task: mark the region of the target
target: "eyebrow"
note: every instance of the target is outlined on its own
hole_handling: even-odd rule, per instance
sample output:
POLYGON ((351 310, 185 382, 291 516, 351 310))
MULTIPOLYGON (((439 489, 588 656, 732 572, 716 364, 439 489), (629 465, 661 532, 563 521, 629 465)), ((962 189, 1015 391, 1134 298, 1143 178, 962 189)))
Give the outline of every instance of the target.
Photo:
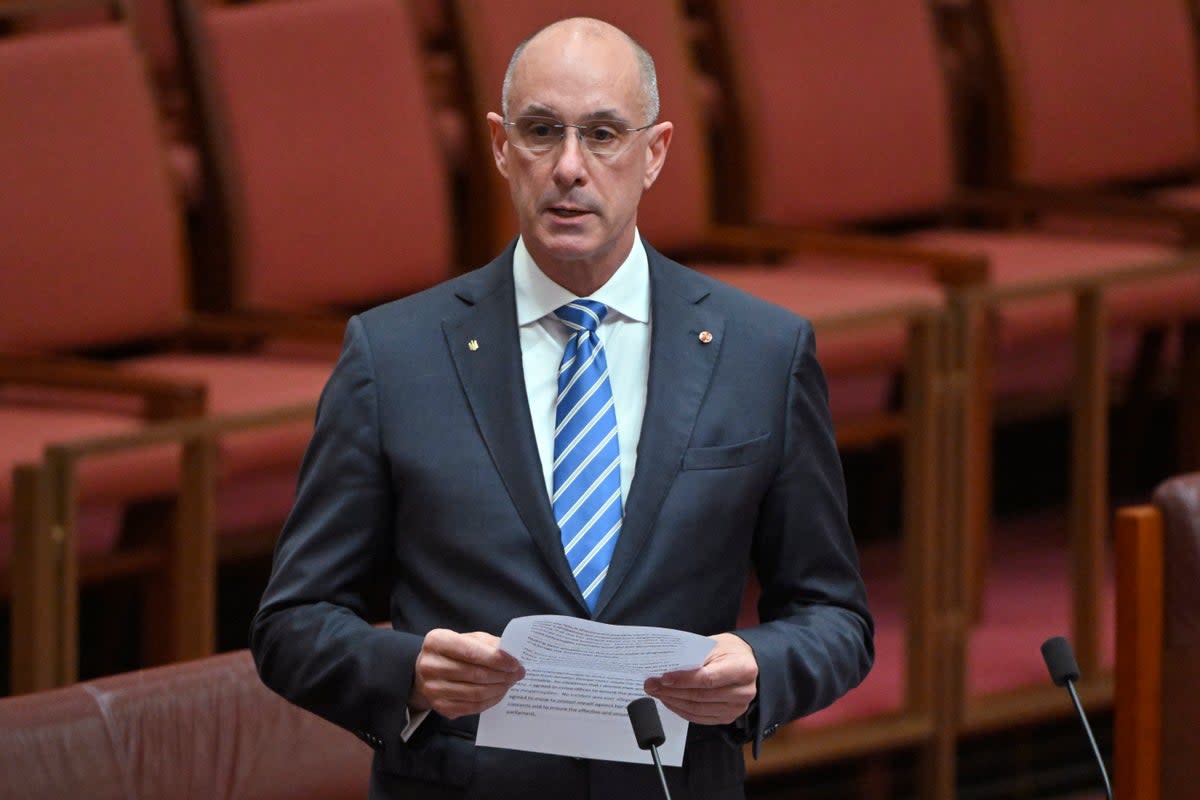
MULTIPOLYGON (((619 123, 628 127, 632 124, 618 109, 600 109, 588 113, 580 118, 579 122, 588 122, 603 121, 619 123)), ((542 104, 535 103, 525 106, 520 116, 546 116, 561 121, 563 117, 555 110, 542 104)))

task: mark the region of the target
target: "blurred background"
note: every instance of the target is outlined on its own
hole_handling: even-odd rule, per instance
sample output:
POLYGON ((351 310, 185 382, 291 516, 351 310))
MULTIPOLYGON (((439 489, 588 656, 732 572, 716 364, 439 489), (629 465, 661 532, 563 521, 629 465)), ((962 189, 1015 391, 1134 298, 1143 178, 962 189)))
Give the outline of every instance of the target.
MULTIPOLYGON (((780 730, 749 765, 748 795, 763 798, 1102 798, 1096 763, 1066 691, 1052 685, 1038 648, 1048 636, 1069 636, 1080 664, 1079 692, 1110 770, 1144 763, 1118 743, 1121 659, 1164 650, 1138 598, 1162 597, 1162 576, 1144 588, 1113 531, 1117 509, 1151 504, 1156 486, 1200 464, 1200 84, 1200 11, 1188 0, 217 0, 0 0, 0 609, 0 693, 0 738, 50 749, 91 711, 63 712, 66 687, 127 691, 128 672, 228 653, 246 683, 247 626, 269 573, 272 542, 288 511, 316 400, 337 356, 347 316, 485 264, 516 234, 507 188, 492 162, 484 114, 499 110, 500 81, 514 46, 543 24, 570 15, 596 16, 629 31, 656 59, 664 119, 676 125, 666 169, 644 199, 638 228, 662 253, 813 319, 846 473, 852 519, 878 624, 878 665, 864 684, 832 707, 780 730)), ((351 741, 344 796, 361 796, 366 749, 351 741)), ((1 761, 35 797, 41 760, 1 761)), ((1182 751, 1163 757, 1164 781, 1185 765, 1182 751)), ((741 622, 757 620, 752 580, 741 622)), ((1159 701, 1144 692, 1129 702, 1144 712, 1159 701)), ((1195 545, 1176 561, 1200 572, 1195 545)))

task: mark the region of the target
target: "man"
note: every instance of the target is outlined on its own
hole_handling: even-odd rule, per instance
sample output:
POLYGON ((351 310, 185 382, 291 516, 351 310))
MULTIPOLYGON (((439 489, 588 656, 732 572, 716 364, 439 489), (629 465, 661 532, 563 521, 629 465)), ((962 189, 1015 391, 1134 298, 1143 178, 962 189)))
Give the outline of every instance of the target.
POLYGON ((595 19, 570 19, 546 27, 517 49, 505 78, 501 115, 487 115, 496 163, 510 184, 522 236, 497 259, 474 273, 351 319, 341 358, 324 394, 293 511, 278 542, 274 570, 252 630, 252 646, 263 681, 284 696, 354 732, 375 749, 371 797, 658 798, 657 776, 651 767, 474 746, 477 717, 524 675, 518 661, 498 648, 498 633, 516 616, 551 613, 688 630, 713 637, 716 645, 704 666, 647 680, 645 690, 691 722, 683 766, 666 771, 674 798, 743 797, 742 742, 759 743, 782 724, 828 704, 861 681, 873 662, 872 626, 845 512, 844 489, 810 326, 798 317, 676 265, 643 243, 636 231, 637 203, 662 169, 672 134, 672 123, 660 121, 652 59, 624 33, 595 19), (762 586, 761 624, 733 632, 750 565, 762 586), (365 599, 381 580, 390 588, 391 630, 367 625, 365 599))

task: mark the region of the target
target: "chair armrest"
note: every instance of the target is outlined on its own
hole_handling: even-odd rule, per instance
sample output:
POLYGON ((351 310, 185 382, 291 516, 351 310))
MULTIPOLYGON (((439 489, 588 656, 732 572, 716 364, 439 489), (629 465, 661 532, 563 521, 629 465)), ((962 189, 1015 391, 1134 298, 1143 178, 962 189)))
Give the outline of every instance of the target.
POLYGON ((300 312, 293 313, 242 311, 218 314, 200 313, 192 315, 185 336, 210 340, 217 339, 226 342, 237 340, 254 339, 258 340, 276 338, 341 344, 348 318, 330 314, 324 315, 300 312))
POLYGON ((159 420, 200 416, 205 413, 207 400, 207 387, 201 383, 166 379, 122 370, 112 365, 70 358, 7 354, 0 353, 0 382, 72 390, 134 395, 141 398, 146 419, 159 420))
POLYGON ((1167 205, 1150 199, 1125 196, 1108 191, 1067 188, 1037 187, 1015 187, 998 189, 961 189, 951 201, 952 212, 977 212, 1007 214, 1033 214, 1053 212, 1120 220, 1163 223, 1176 226, 1187 242, 1200 241, 1200 210, 1167 205))
POLYGON ((780 226, 745 226, 719 225, 710 229, 710 242, 720 248, 817 254, 855 259, 866 259, 897 263, 900 270, 909 265, 926 273, 945 286, 962 287, 986 283, 990 274, 986 256, 935 250, 881 237, 780 226))

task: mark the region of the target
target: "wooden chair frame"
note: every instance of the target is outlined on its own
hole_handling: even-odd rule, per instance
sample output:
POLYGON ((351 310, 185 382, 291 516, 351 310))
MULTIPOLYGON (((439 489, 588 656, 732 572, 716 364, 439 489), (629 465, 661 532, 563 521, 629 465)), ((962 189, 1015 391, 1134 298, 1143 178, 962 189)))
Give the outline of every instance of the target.
POLYGON ((42 463, 18 466, 14 475, 14 513, 12 686, 14 694, 73 683, 78 678, 78 597, 81 567, 77 549, 77 510, 78 470, 81 463, 93 456, 174 444, 180 446, 181 480, 174 522, 160 547, 131 555, 127 567, 142 571, 158 567, 163 605, 147 622, 159 651, 158 658, 166 662, 210 655, 215 645, 216 534, 214 517, 217 437, 226 434, 313 419, 315 402, 245 414, 162 422, 131 433, 90 438, 48 447, 42 463))
POLYGON ((1115 796, 1154 800, 1161 797, 1162 740, 1162 685, 1164 618, 1164 519, 1161 509, 1153 504, 1120 508, 1115 517, 1115 550, 1120 567, 1117 571, 1117 647, 1114 738, 1115 796))
MULTIPOLYGON (((962 402, 955 396, 962 384, 948 378, 947 353, 953 349, 953 329, 943 308, 901 306, 869 312, 813 318, 819 336, 899 320, 908 326, 903 416, 891 421, 891 433, 900 437, 903 447, 903 558, 905 619, 905 689, 902 709, 884 717, 873 717, 820 730, 784 729, 765 746, 758 759, 748 762, 748 774, 757 777, 780 773, 800 766, 889 749, 915 747, 920 751, 922 783, 946 793, 954 783, 954 751, 946 693, 938 690, 953 674, 948 669, 947 646, 946 593, 949 589, 945 542, 947 530, 941 523, 946 481, 944 434, 947 408, 962 402)), ((880 438, 881 428, 858 432, 853 425, 839 430, 838 441, 842 447, 880 438)))
MULTIPOLYGON (((1112 702, 1113 674, 1102 667, 1099 611, 1107 568, 1108 492, 1108 430, 1109 386, 1107 377, 1105 291, 1130 282, 1160 279, 1200 270, 1200 255, 1191 254, 1182 258, 1112 270, 1107 275, 1076 278, 1050 277, 1035 284, 1007 287, 987 286, 965 290, 966 303, 976 314, 1011 300, 1064 293, 1072 295, 1075 305, 1075 373, 1071 410, 1072 468, 1069 518, 1072 573, 1072 637, 1083 677, 1078 686, 1081 699, 1092 707, 1106 707, 1112 702)), ((1060 690, 1048 684, 1028 687, 992 696, 972 698, 965 692, 967 663, 964 657, 957 667, 963 674, 955 683, 960 695, 960 733, 979 733, 1008 725, 1056 716, 1064 712, 1060 690)), ((981 582, 981 550, 987 543, 972 538, 973 530, 964 523, 958 549, 960 584, 955 591, 959 598, 956 634, 965 637, 961 649, 964 655, 973 612, 974 593, 981 582)), ((1196 317, 1186 321, 1181 372, 1200 372, 1200 308, 1196 317)), ((1200 382, 1192 380, 1180 386, 1179 404, 1186 408, 1200 407, 1200 382)))

